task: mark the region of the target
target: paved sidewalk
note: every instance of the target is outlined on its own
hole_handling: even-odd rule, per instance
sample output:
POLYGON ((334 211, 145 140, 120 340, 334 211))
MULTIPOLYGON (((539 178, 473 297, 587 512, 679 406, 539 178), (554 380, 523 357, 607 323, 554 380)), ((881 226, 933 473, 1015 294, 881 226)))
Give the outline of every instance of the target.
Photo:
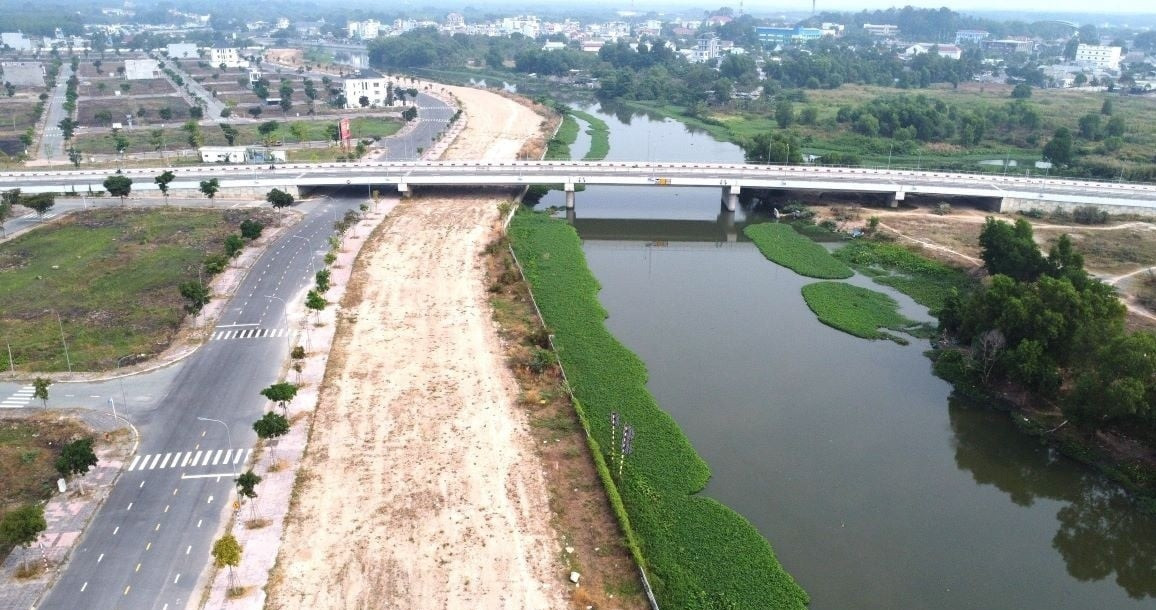
POLYGON ((346 235, 343 248, 331 268, 331 287, 324 297, 332 303, 314 321, 310 321, 303 307, 304 292, 295 300, 294 318, 306 323, 298 327, 295 344, 304 346, 307 353, 300 379, 291 371, 286 379, 300 385, 299 393, 286 410, 292 425, 289 433, 263 448, 251 469, 263 479, 256 488, 255 510, 257 519, 269 521, 265 526, 251 530, 247 525, 253 518, 253 507, 247 504, 236 513, 227 530, 237 538, 243 549, 241 564, 233 570, 234 585, 245 592, 236 598, 228 597, 229 570, 218 570, 209 577, 207 601, 202 607, 217 609, 262 609, 266 603, 265 587, 277 559, 294 486, 307 442, 311 416, 317 404, 320 386, 324 379, 329 351, 336 331, 336 322, 341 313, 339 305, 348 284, 356 257, 372 230, 381 223, 397 203, 397 199, 384 199, 378 202, 376 212, 370 211, 346 235))
MULTIPOLYGON (((66 493, 57 493, 45 506, 46 529, 35 546, 27 550, 16 548, 0 566, 0 610, 33 610, 39 600, 52 586, 74 547, 92 518, 108 496, 121 471, 125 460, 135 448, 135 433, 121 437, 119 431, 116 443, 97 448, 98 463, 81 481, 84 490, 83 495, 77 491, 77 480, 72 480, 66 493), (46 563, 49 568, 33 579, 17 579, 15 573, 25 558, 30 562, 46 563)), ((124 429, 123 421, 114 421, 111 414, 80 409, 55 413, 80 419, 99 433, 108 433, 124 429)))

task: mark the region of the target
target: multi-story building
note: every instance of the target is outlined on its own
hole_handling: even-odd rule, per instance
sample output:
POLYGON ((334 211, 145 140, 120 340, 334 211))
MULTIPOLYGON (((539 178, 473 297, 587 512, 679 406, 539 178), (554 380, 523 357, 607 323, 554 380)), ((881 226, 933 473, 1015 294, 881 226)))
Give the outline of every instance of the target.
POLYGON ((347 25, 347 30, 350 38, 362 40, 371 40, 377 38, 380 34, 382 29, 382 25, 379 21, 372 19, 362 21, 350 21, 347 25))
POLYGON ((1108 46, 1079 44, 1076 51, 1075 64, 1085 67, 1102 69, 1115 71, 1119 69, 1122 47, 1114 46, 1108 46))
POLYGON ((697 39, 696 44, 689 58, 692 62, 704 62, 711 61, 719 57, 720 51, 719 38, 713 34, 704 34, 697 39))
POLYGON ((346 101, 346 108, 359 108, 364 107, 361 102, 362 97, 366 98, 369 107, 383 107, 387 105, 387 99, 391 81, 385 78, 369 78, 367 79, 348 79, 343 82, 343 91, 346 101))
POLYGON ((897 25, 885 24, 864 24, 863 29, 870 35, 888 38, 897 36, 899 33, 899 28, 897 25))
POLYGON ((962 50, 960 47, 953 45, 929 43, 918 43, 909 47, 904 51, 904 55, 908 57, 914 57, 918 55, 929 53, 934 51, 938 56, 958 60, 962 57, 962 50))
POLYGON ((989 32, 982 30, 957 30, 955 37, 955 44, 978 44, 985 40, 990 36, 989 32))
POLYGON ((32 41, 23 34, 19 32, 6 32, 0 34, 0 44, 17 51, 31 51, 33 47, 32 41))
POLYGON ((227 68, 231 68, 248 67, 248 62, 242 59, 237 48, 212 48, 208 50, 208 56, 210 65, 217 67, 223 65, 227 68))
MULTIPOLYGON (((773 46, 781 44, 796 44, 818 39, 825 35, 825 31, 817 28, 796 27, 756 27, 755 32, 761 43, 766 46, 773 46)), ((830 30, 830 35, 834 35, 834 30, 830 30)))

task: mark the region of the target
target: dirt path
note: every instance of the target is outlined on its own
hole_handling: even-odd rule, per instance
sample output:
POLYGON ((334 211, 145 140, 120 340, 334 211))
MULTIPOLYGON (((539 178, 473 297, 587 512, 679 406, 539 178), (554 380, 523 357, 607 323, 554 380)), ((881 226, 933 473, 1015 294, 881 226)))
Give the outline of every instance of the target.
MULTIPOLYGON (((341 323, 330 360, 279 561, 278 576, 269 585, 268 608, 565 608, 558 543, 554 538, 541 465, 533 450, 524 415, 515 408, 516 386, 503 361, 483 286, 479 254, 498 224, 497 200, 466 197, 421 197, 399 204, 362 251, 344 302, 341 323)), ((450 153, 457 158, 510 159, 537 130, 541 118, 518 103, 473 89, 454 89, 471 123, 450 153)))

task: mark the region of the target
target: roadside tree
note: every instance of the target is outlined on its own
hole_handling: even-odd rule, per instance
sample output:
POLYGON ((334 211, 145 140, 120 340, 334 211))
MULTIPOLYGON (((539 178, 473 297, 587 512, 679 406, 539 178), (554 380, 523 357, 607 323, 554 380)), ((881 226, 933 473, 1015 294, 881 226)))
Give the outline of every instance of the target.
POLYGON ((27 551, 46 529, 47 525, 44 515, 43 507, 38 505, 29 505, 9 511, 0 520, 0 543, 13 546, 21 546, 27 551))
POLYGON ((83 159, 83 155, 82 152, 74 147, 70 147, 68 150, 69 161, 73 164, 75 168, 79 168, 80 163, 83 159))
POLYGON ((154 178, 154 181, 157 185, 165 199, 167 205, 170 183, 174 181, 176 176, 172 171, 166 170, 154 178))
POLYGON ((55 194, 51 193, 42 193, 23 197, 20 203, 23 206, 33 210, 41 217, 55 205, 55 194))
MULTIPOLYGON (((78 475, 82 477, 93 467, 97 464, 98 460, 93 449, 93 438, 83 438, 69 443, 64 446, 54 465, 58 473, 65 479, 78 475)), ((77 479, 78 487, 83 488, 79 479, 77 479)))
POLYGON ((290 423, 286 417, 273 411, 266 413, 253 424, 253 428, 260 439, 267 441, 274 438, 278 438, 288 433, 290 429, 290 423))
POLYGON ((305 304, 308 309, 314 312, 315 316, 325 309, 328 303, 316 290, 310 290, 307 294, 305 304))
POLYGON ((242 557, 243 549, 235 537, 231 534, 227 534, 214 543, 211 554, 214 561, 214 566, 218 568, 229 567, 229 590, 235 589, 234 574, 234 568, 238 566, 242 557))
POLYGON ((295 397, 298 390, 298 386, 294 384, 282 381, 271 385, 260 391, 260 394, 269 400, 274 402, 284 410, 287 408, 287 404, 295 397))
POLYGON ((131 192, 133 182, 131 178, 121 175, 114 175, 107 178, 103 181, 103 186, 110 195, 120 197, 123 205, 125 199, 131 192))
POLYGON ((33 380, 34 392, 32 397, 42 400, 42 404, 45 409, 47 408, 47 401, 49 397, 48 387, 53 383, 49 378, 38 377, 33 380))
POLYGON ((211 299, 210 291, 201 281, 188 281, 183 283, 178 287, 181 295, 186 301, 184 309, 195 316, 199 314, 203 308, 211 299))
POLYGON ((294 198, 290 193, 274 188, 267 193, 266 200, 274 206, 272 207, 279 209, 287 207, 294 203, 294 198))
POLYGON ((212 179, 206 180, 200 182, 200 190, 205 196, 211 200, 214 198, 219 189, 219 180, 213 177, 212 179))
POLYGON ((240 496, 250 501, 251 516, 255 519, 257 515, 256 510, 256 504, 255 500, 258 495, 254 488, 261 482, 262 478, 250 469, 238 476, 234 481, 237 487, 240 496))

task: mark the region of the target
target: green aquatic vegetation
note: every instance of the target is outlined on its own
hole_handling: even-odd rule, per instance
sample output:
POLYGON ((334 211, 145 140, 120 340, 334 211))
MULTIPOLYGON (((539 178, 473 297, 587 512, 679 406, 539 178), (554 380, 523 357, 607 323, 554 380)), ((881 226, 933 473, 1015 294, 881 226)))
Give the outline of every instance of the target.
POLYGON ((835 258, 822 246, 799 234, 790 225, 774 223, 762 223, 745 227, 744 232, 755 244, 768 260, 792 270, 801 275, 821 279, 843 279, 851 277, 853 273, 851 269, 835 258))
POLYGON ((591 144, 589 150, 582 160, 586 161, 599 161, 605 159, 609 152, 610 148, 609 135, 610 135, 609 128, 606 122, 591 114, 581 111, 571 111, 572 115, 587 122, 590 126, 587 132, 591 137, 591 144))
POLYGON ((835 257, 863 274, 871 277, 877 283, 894 288, 926 307, 934 314, 941 310, 947 297, 955 290, 961 293, 966 292, 974 281, 963 271, 923 257, 897 244, 865 240, 851 243, 835 252, 835 257))
POLYGON ((673 608, 804 608, 809 598, 778 562, 771 547, 748 520, 717 501, 700 495, 711 473, 672 418, 660 408, 646 387, 647 372, 643 363, 604 327, 606 314, 598 300, 599 285, 587 267, 578 235, 570 225, 542 214, 520 212, 509 227, 511 241, 548 327, 553 331, 560 358, 578 402, 577 407, 602 478, 631 550, 650 578, 661 606, 673 608), (615 411, 637 431, 633 453, 627 457, 620 477, 615 454, 601 449, 617 446, 611 435, 610 412, 615 411))
POLYGON ((842 282, 827 281, 808 284, 802 288, 802 294, 807 305, 818 317, 821 322, 838 330, 867 339, 890 339, 906 345, 907 340, 879 329, 886 329, 905 332, 909 334, 919 334, 920 325, 899 314, 897 302, 888 295, 842 282))

